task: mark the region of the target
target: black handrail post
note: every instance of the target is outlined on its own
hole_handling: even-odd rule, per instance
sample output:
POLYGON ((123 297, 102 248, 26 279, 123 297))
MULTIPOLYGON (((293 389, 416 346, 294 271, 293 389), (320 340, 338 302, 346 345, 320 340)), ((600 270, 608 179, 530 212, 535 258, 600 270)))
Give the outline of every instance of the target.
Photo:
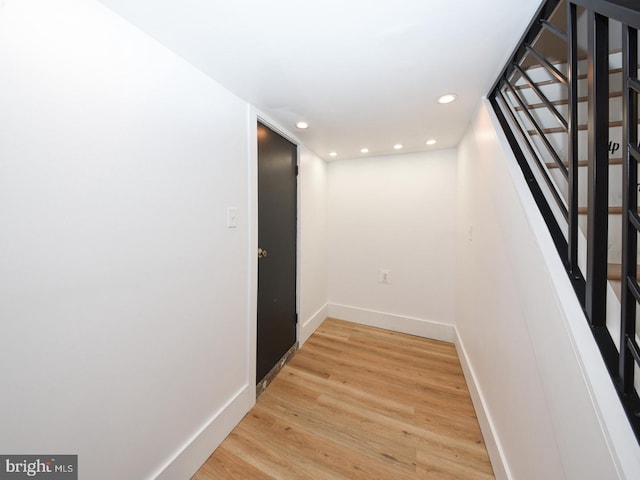
POLYGON ((637 301, 631 290, 631 286, 636 283, 637 273, 637 238, 638 232, 631 222, 632 217, 637 210, 637 174, 638 168, 637 161, 630 153, 630 145, 638 145, 637 127, 638 111, 637 93, 630 86, 629 79, 633 71, 633 76, 637 78, 638 66, 638 53, 637 32, 635 28, 623 26, 623 117, 623 137, 622 141, 623 175, 623 220, 622 225, 623 231, 621 325, 619 367, 619 375, 623 392, 628 395, 634 392, 634 369, 635 361, 627 342, 629 338, 635 338, 637 301))
POLYGON ((606 327, 607 270, 608 264, 608 134, 609 112, 608 33, 608 19, 589 9, 588 14, 588 95, 589 99, 588 114, 589 119, 588 138, 588 192, 587 271, 585 301, 585 308, 591 327, 606 327))
POLYGON ((578 219, 578 169, 579 165, 578 148, 578 64, 577 19, 577 8, 575 4, 567 1, 567 34, 568 60, 569 65, 568 72, 568 113, 567 117, 568 129, 567 135, 568 141, 568 192, 569 196, 568 207, 568 257, 569 271, 574 279, 579 278, 578 239, 579 224, 578 219))

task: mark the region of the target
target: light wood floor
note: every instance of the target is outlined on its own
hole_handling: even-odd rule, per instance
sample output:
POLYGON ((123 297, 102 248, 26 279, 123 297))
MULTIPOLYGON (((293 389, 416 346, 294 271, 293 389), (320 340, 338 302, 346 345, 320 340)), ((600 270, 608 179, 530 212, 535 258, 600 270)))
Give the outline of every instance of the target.
POLYGON ((435 479, 439 480, 494 479, 492 471, 454 345, 331 319, 327 319, 261 396, 254 407, 194 476, 192 480, 343 479, 435 479))

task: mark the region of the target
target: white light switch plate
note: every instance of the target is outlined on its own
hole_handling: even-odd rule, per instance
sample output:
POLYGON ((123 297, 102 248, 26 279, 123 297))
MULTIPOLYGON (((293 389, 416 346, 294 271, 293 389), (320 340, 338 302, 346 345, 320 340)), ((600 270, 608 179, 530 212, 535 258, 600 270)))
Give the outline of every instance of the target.
POLYGON ((392 283, 391 282, 391 277, 390 279, 391 274, 391 270, 389 269, 380 269, 379 272, 379 283, 388 284, 392 283))
POLYGON ((237 208, 235 207, 228 207, 227 210, 227 228, 237 228, 238 216, 237 208))

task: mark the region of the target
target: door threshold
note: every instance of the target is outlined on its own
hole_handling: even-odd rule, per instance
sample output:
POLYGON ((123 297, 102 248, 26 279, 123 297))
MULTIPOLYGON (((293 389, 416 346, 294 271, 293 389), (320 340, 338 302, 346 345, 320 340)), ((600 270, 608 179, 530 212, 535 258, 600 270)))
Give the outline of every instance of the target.
POLYGON ((268 386, 275 378, 282 369, 294 356, 298 349, 298 342, 296 342, 282 357, 276 364, 256 386, 256 399, 258 399, 268 386))

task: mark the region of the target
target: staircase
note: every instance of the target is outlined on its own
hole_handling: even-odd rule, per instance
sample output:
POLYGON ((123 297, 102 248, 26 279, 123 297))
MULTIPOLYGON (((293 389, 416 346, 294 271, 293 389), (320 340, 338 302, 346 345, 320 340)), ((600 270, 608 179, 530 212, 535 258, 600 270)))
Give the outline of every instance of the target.
POLYGON ((623 0, 548 0, 540 9, 489 96, 562 259, 636 436, 640 443, 640 307, 639 265, 640 207, 638 201, 640 149, 638 145, 640 84, 639 53, 640 4, 623 0))
MULTIPOLYGON (((569 164, 566 160, 568 153, 567 131, 565 126, 558 126, 557 115, 564 119, 568 117, 568 100, 566 96, 567 90, 557 81, 546 79, 546 70, 541 66, 530 66, 524 73, 532 81, 530 85, 522 76, 514 83, 528 111, 562 162, 547 161, 544 166, 563 202, 566 207, 569 200, 568 183, 563 171, 568 171, 569 164), (545 103, 541 102, 536 92, 536 87, 557 111, 552 113, 545 103)), ((621 52, 612 52, 609 56, 609 113, 608 136, 609 181, 608 216, 608 278, 614 288, 619 304, 621 297, 620 289, 622 254, 622 166, 621 147, 623 122, 622 117, 622 83, 621 52)), ((578 96, 578 182, 578 222, 581 234, 586 237, 587 231, 588 201, 587 195, 588 171, 588 120, 587 116, 588 104, 588 95, 578 96)), ((540 156, 544 158, 545 144, 540 134, 531 122, 528 116, 512 93, 508 93, 509 107, 515 111, 518 122, 524 128, 540 156)), ((587 63, 585 59, 578 63, 578 92, 587 91, 587 63)), ((566 75, 569 66, 565 63, 553 66, 566 75)), ((580 252, 581 263, 586 265, 586 251, 580 252)))

